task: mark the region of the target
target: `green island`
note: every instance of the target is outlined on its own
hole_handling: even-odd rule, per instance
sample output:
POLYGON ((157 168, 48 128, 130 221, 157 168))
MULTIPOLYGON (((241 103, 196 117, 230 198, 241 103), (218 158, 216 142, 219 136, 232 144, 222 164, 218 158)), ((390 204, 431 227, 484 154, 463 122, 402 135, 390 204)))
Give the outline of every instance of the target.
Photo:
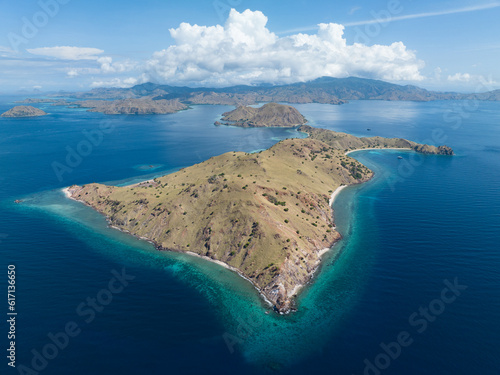
MULTIPOLYGON (((295 309, 295 297, 302 287, 310 282, 321 261, 322 255, 342 237, 336 230, 333 218, 332 202, 337 192, 343 187, 368 181, 374 172, 346 154, 351 150, 375 148, 397 148, 432 154, 453 155, 453 150, 446 146, 438 147, 418 144, 404 139, 375 137, 361 138, 348 134, 302 125, 297 130, 309 134, 307 138, 282 140, 267 150, 256 153, 229 152, 171 174, 130 186, 118 187, 94 183, 81 186, 74 185, 65 189, 67 196, 84 203, 106 216, 111 226, 154 243, 157 249, 184 252, 203 257, 233 270, 252 283, 266 301, 279 313, 286 313, 295 309)), ((280 108, 286 112, 291 109, 280 108)))

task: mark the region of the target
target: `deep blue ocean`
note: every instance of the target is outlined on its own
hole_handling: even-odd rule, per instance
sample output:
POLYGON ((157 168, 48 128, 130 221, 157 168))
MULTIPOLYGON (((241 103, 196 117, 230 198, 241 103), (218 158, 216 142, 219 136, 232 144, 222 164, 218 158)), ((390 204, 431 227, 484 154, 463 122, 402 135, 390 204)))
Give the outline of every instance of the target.
MULTIPOLYGON (((229 106, 195 106, 189 110, 162 116, 113 116, 40 104, 49 116, 30 119, 0 119, 0 284, 3 289, 0 374, 100 375, 105 374, 370 374, 421 375, 500 374, 500 103, 439 101, 426 103, 370 101, 357 101, 341 106, 314 104, 296 105, 312 125, 362 136, 404 137, 419 142, 451 145, 457 156, 426 156, 404 151, 363 151, 350 154, 377 172, 370 182, 343 190, 334 204, 336 226, 344 237, 327 255, 313 283, 298 297, 299 311, 284 317, 270 312, 247 281, 220 266, 185 255, 156 251, 152 245, 107 227, 105 219, 89 208, 64 198, 61 187, 94 182, 125 184, 164 174, 231 150, 250 151, 265 149, 284 138, 304 136, 290 129, 244 129, 212 125, 229 106), (16 369, 8 367, 7 265, 16 266, 16 369)), ((19 98, 2 96, 0 100, 0 112, 10 109, 19 98)))

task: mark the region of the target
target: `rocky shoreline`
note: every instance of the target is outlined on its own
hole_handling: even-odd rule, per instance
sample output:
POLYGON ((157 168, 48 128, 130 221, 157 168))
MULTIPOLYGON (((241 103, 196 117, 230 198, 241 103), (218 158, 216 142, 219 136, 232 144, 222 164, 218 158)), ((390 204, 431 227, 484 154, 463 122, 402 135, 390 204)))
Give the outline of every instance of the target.
POLYGON ((375 137, 364 138, 303 125, 298 129, 307 133, 310 137, 302 139, 289 139, 279 142, 267 150, 254 154, 232 152, 211 158, 203 162, 162 177, 129 186, 118 187, 95 184, 68 187, 65 192, 69 198, 81 201, 106 216, 110 225, 155 245, 157 249, 195 254, 233 270, 252 283, 266 301, 271 303, 277 312, 286 313, 295 310, 295 297, 304 285, 310 283, 321 262, 322 256, 343 237, 335 229, 332 205, 339 192, 347 186, 369 181, 374 173, 346 153, 357 150, 393 148, 448 155, 454 154, 451 148, 422 145, 404 139, 375 137), (325 194, 329 187, 333 187, 329 195, 325 194))
MULTIPOLYGON (((338 239, 329 246, 318 251, 318 260, 311 272, 310 277, 305 283, 294 285, 290 293, 281 291, 290 298, 280 306, 275 300, 274 304, 269 298, 270 296, 252 280, 249 278, 238 269, 229 265, 219 260, 215 259, 189 251, 184 251, 172 248, 165 248, 160 245, 154 240, 143 236, 139 236, 127 230, 114 225, 112 219, 104 213, 99 212, 104 215, 109 227, 115 229, 144 241, 151 243, 158 251, 171 251, 186 254, 197 257, 216 264, 236 273, 251 284, 259 294, 263 301, 276 312, 280 314, 287 314, 296 310, 295 298, 300 291, 307 285, 311 283, 315 275, 321 264, 321 260, 324 255, 333 248, 333 246, 342 238, 341 234, 338 239)), ((76 185, 70 187, 66 187, 61 190, 67 198, 82 203, 91 208, 95 208, 85 201, 72 196, 82 190, 76 185)), ((347 186, 344 185, 337 188, 332 194, 329 203, 331 207, 339 193, 347 186)), ((138 186, 147 183, 153 180, 146 180, 133 185, 138 186)))

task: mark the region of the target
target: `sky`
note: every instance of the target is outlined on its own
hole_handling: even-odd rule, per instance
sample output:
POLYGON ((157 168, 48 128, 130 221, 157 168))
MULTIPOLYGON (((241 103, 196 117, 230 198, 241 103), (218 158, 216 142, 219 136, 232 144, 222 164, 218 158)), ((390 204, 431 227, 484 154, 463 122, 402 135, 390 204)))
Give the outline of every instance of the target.
POLYGON ((198 0, 180 1, 158 0, 42 0, 16 1, 0 0, 0 92, 72 90, 82 91, 100 87, 127 87, 146 82, 176 85, 220 87, 241 84, 283 84, 311 80, 323 76, 341 77, 354 76, 383 80, 399 84, 409 84, 440 91, 483 92, 500 88, 500 1, 490 0, 421 1, 409 0, 319 0, 315 2, 298 0, 198 0))

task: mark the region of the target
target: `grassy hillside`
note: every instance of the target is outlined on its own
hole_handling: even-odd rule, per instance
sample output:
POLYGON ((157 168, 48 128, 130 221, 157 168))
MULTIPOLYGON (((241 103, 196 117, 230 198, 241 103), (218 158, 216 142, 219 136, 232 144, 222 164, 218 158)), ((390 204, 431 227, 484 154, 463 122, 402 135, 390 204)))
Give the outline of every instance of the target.
POLYGON ((215 124, 220 124, 247 127, 294 127, 300 125, 305 124, 306 120, 302 114, 296 109, 290 106, 273 103, 269 103, 257 108, 245 106, 241 106, 232 111, 223 113, 222 121, 215 124))
POLYGON ((300 287, 309 281, 320 262, 321 250, 330 247, 341 237, 335 230, 329 199, 333 191, 340 186, 366 181, 373 175, 370 170, 345 154, 345 150, 362 147, 411 147, 414 143, 399 139, 392 140, 376 137, 367 140, 340 133, 308 127, 301 127, 310 134, 310 138, 284 140, 265 151, 253 154, 233 152, 214 157, 204 162, 163 177, 133 186, 119 187, 91 184, 68 188, 72 198, 83 201, 108 217, 111 224, 140 237, 150 239, 161 249, 188 251, 220 261, 236 269, 253 283, 261 292, 281 312, 289 311, 295 294, 300 287))
POLYGON ((408 148, 420 153, 429 154, 454 155, 453 150, 449 147, 444 145, 438 146, 419 144, 415 142, 400 138, 386 138, 377 136, 373 137, 357 137, 346 133, 330 131, 325 129, 315 128, 307 125, 303 125, 297 130, 307 133, 310 138, 319 140, 337 149, 342 149, 346 151, 355 149, 376 148, 408 148))

